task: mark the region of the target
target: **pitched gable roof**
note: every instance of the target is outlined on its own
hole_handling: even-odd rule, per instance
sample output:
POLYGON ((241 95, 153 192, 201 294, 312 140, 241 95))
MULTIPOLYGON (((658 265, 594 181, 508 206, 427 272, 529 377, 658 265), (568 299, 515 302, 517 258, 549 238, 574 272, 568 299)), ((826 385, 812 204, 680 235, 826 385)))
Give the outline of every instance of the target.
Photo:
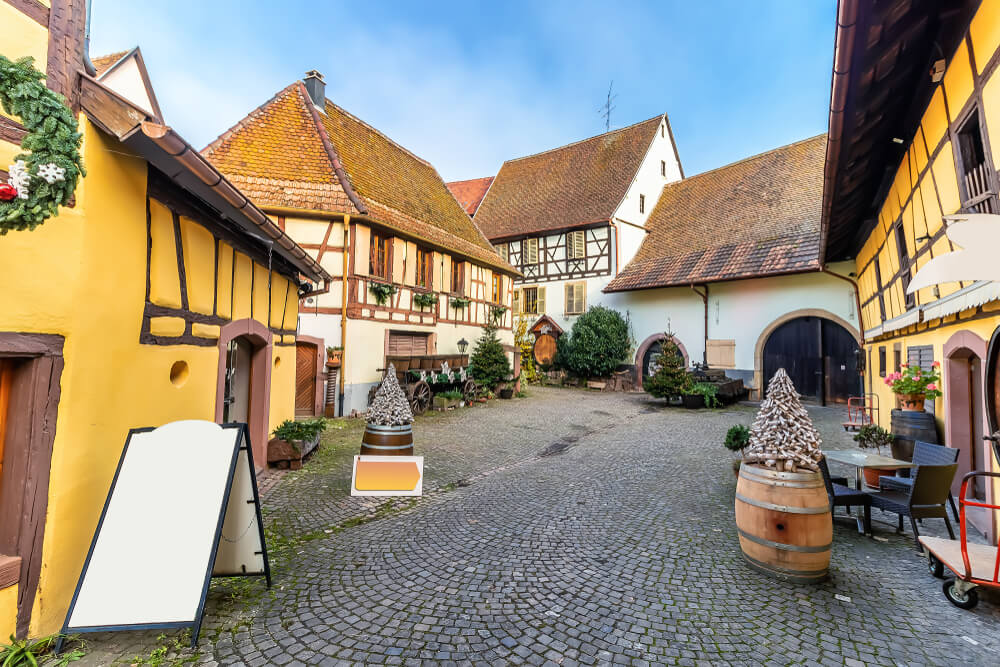
POLYGON ((495 177, 494 176, 445 183, 461 205, 470 216, 474 216, 495 177))
POLYGON ((288 207, 338 213, 361 214, 376 223, 470 257, 512 274, 517 272, 499 257, 453 196, 433 166, 328 100, 322 112, 313 105, 303 84, 298 81, 284 89, 213 142, 203 151, 235 184, 263 206, 288 207))
POLYGON ((476 223, 491 240, 571 227, 610 219, 626 194, 664 116, 660 115, 643 122, 538 154, 505 161, 476 213, 476 223))
POLYGON ((109 69, 131 51, 126 50, 97 57, 92 59, 92 63, 96 69, 95 78, 99 79, 109 69))
POLYGON ((612 292, 818 270, 824 162, 826 138, 824 134, 770 151, 726 166, 666 185, 646 224, 648 233, 635 257, 603 291, 612 292))

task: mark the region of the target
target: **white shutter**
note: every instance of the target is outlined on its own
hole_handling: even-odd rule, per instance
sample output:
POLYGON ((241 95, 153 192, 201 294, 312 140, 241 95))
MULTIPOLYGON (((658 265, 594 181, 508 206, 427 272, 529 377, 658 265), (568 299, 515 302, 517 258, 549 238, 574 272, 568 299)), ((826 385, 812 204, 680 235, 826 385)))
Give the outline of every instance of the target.
POLYGON ((509 261, 508 244, 506 243, 502 243, 495 248, 500 257, 505 261, 509 261))
POLYGON ((543 285, 537 288, 537 303, 536 312, 541 315, 541 314, 545 314, 546 310, 545 301, 545 293, 546 289, 543 285))
POLYGON ((538 264, 538 238, 530 238, 524 240, 524 264, 538 264))
POLYGON ((567 233, 567 259, 579 259, 584 257, 586 253, 585 248, 586 239, 584 231, 576 231, 567 233))
POLYGON ((585 310, 585 283, 580 282, 576 283, 567 283, 565 286, 565 314, 569 315, 582 314, 585 310))

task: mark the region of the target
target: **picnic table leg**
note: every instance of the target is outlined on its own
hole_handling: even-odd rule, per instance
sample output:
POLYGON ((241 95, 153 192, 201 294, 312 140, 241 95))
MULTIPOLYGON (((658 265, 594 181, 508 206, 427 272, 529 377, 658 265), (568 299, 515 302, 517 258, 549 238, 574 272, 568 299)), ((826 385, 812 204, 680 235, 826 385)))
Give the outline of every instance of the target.
MULTIPOLYGON (((862 534, 866 534, 866 521, 864 517, 865 509, 863 506, 862 510, 856 518, 858 532, 862 534)), ((856 489, 859 491, 863 491, 863 468, 859 466, 856 469, 856 489)))

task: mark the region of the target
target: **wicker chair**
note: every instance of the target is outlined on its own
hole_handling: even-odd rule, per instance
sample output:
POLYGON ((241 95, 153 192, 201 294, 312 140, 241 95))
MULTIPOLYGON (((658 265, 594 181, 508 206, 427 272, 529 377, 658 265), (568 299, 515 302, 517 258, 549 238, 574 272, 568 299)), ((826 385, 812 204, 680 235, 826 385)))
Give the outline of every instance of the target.
POLYGON ((904 491, 883 490, 866 493, 871 499, 872 507, 898 514, 898 530, 903 531, 903 516, 909 516, 917 551, 922 552, 917 524, 917 519, 934 518, 943 518, 950 537, 954 540, 954 532, 948 519, 946 505, 951 485, 957 469, 957 463, 947 465, 921 465, 916 468, 912 484, 908 490, 904 491))
MULTIPOLYGON (((945 465, 956 463, 960 450, 922 441, 915 441, 912 462, 918 465, 945 465)), ((895 491, 906 491, 913 486, 914 478, 908 475, 909 470, 905 470, 906 475, 884 476, 879 479, 880 490, 895 491)), ((956 505, 949 489, 948 500, 954 518, 958 521, 959 517, 956 505)))
POLYGON ((853 506, 862 506, 864 513, 864 528, 865 534, 871 535, 871 499, 867 493, 847 487, 846 478, 831 478, 827 462, 824 456, 819 462, 820 469, 832 508, 839 506, 846 507, 849 513, 853 506))

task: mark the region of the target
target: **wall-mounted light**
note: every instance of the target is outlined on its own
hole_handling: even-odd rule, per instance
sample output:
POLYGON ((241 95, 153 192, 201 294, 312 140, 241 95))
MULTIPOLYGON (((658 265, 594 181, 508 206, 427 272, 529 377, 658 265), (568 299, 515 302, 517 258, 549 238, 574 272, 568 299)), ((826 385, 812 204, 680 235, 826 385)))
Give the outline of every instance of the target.
POLYGON ((891 139, 893 143, 898 144, 903 144, 904 142, 905 141, 901 138, 897 137, 894 137, 891 139))
POLYGON ((937 83, 942 80, 945 72, 946 62, 944 59, 939 59, 934 62, 930 71, 930 74, 932 82, 937 83))

